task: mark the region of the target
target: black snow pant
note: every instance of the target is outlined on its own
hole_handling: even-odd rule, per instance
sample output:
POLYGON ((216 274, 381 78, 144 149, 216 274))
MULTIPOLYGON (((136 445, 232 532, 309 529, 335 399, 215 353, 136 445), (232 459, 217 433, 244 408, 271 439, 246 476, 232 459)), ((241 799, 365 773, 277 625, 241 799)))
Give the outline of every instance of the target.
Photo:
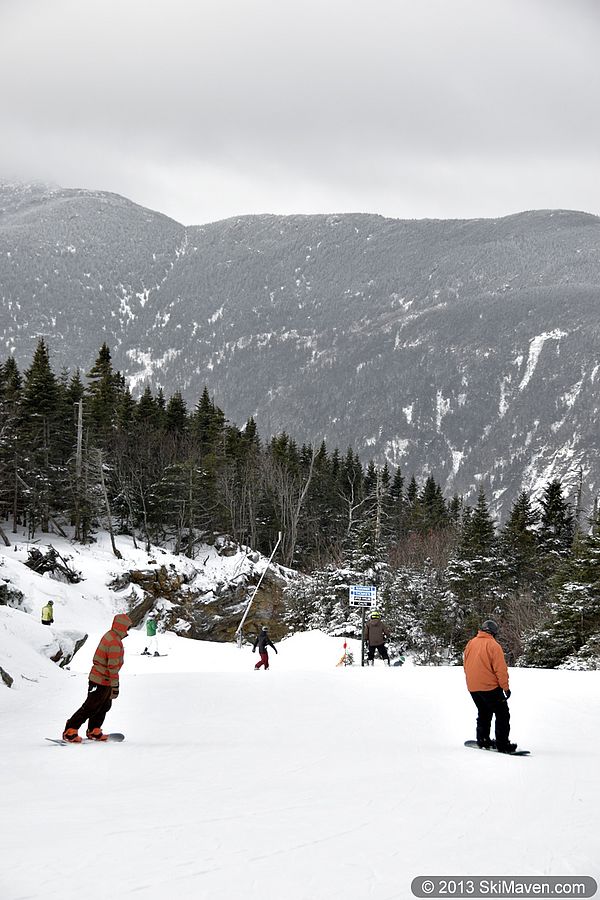
POLYGON ((369 645, 368 650, 368 661, 374 664, 375 652, 377 650, 381 658, 389 663, 389 658, 386 645, 385 644, 375 645, 369 645))
POLYGON ((476 731, 476 739, 479 744, 489 744, 492 719, 495 715, 495 731, 496 745, 498 749, 507 748, 509 742, 510 720, 509 708, 502 689, 498 687, 492 690, 470 692, 478 711, 476 731))
POLYGON ((90 681, 88 688, 88 695, 82 706, 69 718, 65 726, 65 730, 70 728, 79 729, 87 719, 89 720, 88 729, 101 728, 105 718, 112 705, 111 695, 112 689, 110 686, 105 686, 94 683, 90 681))

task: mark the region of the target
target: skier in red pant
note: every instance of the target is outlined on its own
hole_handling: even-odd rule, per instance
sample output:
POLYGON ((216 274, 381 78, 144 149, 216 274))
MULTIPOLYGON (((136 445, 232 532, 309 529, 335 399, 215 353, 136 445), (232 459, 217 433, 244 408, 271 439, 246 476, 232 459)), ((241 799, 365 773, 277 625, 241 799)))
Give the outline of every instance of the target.
POLYGON ((276 653, 278 652, 274 645, 269 638, 267 626, 263 626, 253 646, 253 652, 255 652, 258 645, 260 657, 259 662, 253 667, 257 670, 264 666, 266 671, 269 667, 269 658, 267 648, 269 645, 276 653))

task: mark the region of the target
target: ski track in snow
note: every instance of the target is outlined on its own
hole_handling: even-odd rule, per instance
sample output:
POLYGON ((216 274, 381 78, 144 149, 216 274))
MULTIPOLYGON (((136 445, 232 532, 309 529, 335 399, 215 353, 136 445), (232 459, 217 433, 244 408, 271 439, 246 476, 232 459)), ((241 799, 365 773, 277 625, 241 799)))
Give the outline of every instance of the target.
MULTIPOLYGON (((161 658, 140 656, 145 640, 142 629, 132 631, 126 641, 120 695, 108 715, 104 728, 126 733, 125 743, 64 747, 44 741, 60 735, 66 719, 84 700, 92 655, 118 600, 105 586, 106 572, 119 569, 113 558, 107 567, 96 545, 92 561, 76 554, 87 581, 67 586, 25 571, 20 586, 36 606, 33 616, 0 606, 0 660, 23 675, 11 691, 0 684, 0 760, 4 816, 0 900, 171 900, 235 900, 258 897, 262 900, 409 900, 411 879, 419 875, 587 875, 600 879, 597 849, 597 820, 600 797, 596 755, 600 737, 600 673, 511 669, 511 735, 532 757, 514 759, 465 749, 462 741, 474 736, 476 710, 467 692, 461 667, 359 667, 337 668, 343 641, 317 632, 296 635, 280 643, 269 672, 253 672, 256 656, 246 647, 190 641, 169 633, 160 635, 161 658), (68 628, 85 627, 90 636, 67 670, 59 669, 26 641, 52 638, 37 622, 40 607, 54 595, 56 616, 68 628)), ((1 574, 18 572, 17 553, 0 549, 1 574)))
MULTIPOLYGON (((9 725, 0 736, 1 759, 11 774, 4 792, 11 823, 4 836, 5 863, 0 878, 2 899, 105 897, 106 885, 96 883, 99 854, 121 897, 236 898, 259 894, 266 900, 338 900, 371 896, 409 898, 412 877, 427 874, 586 874, 597 876, 595 824, 600 793, 596 770, 600 674, 511 670, 513 736, 534 755, 516 760, 466 751, 461 742, 473 734, 475 714, 460 668, 335 668, 339 640, 301 634, 282 643, 268 673, 251 671, 255 658, 248 649, 196 645, 199 672, 165 672, 127 650, 120 695, 109 715, 106 726, 126 732, 126 743, 84 747, 60 747, 43 743, 83 699, 85 672, 19 691, 0 694, 0 706, 9 725), (299 660, 312 652, 321 654, 322 670, 302 671, 299 660), (232 654, 237 671, 206 670, 232 654), (576 734, 581 740, 566 753, 563 735, 576 734)), ((163 634, 172 668, 178 656, 179 638, 163 634)), ((132 634, 128 640, 140 643, 143 636, 132 634)))

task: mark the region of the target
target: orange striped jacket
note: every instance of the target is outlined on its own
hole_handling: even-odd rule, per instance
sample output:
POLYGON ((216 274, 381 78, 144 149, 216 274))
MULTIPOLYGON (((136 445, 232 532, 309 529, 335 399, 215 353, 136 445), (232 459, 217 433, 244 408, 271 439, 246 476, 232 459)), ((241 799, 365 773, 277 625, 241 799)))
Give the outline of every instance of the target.
POLYGON ((90 681, 104 686, 119 687, 119 671, 124 661, 124 649, 122 640, 133 623, 127 614, 120 614, 115 616, 110 630, 102 637, 94 654, 92 667, 89 677, 90 681))

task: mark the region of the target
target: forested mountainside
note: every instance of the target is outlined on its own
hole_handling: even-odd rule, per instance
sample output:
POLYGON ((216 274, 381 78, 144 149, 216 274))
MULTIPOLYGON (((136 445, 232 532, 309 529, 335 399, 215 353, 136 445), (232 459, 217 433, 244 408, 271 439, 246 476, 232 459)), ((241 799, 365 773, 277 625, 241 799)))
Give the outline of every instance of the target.
MULTIPOLYGON (((30 366, 21 373, 13 355, 0 364, 0 541, 10 549, 12 535, 22 536, 36 571, 55 571, 57 557, 44 558, 36 545, 40 537, 56 532, 76 545, 93 545, 101 528, 107 528, 115 557, 122 559, 115 537, 126 534, 135 548, 167 547, 177 555, 207 561, 206 544, 218 544, 226 555, 251 546, 304 573, 289 584, 284 597, 269 598, 270 615, 282 632, 316 628, 337 635, 361 637, 358 613, 349 607, 349 586, 364 583, 377 587, 379 606, 392 628, 396 651, 409 650, 423 662, 456 662, 468 637, 490 614, 501 621, 504 646, 511 659, 542 666, 597 667, 600 657, 600 607, 599 603, 600 517, 597 507, 587 516, 579 493, 571 505, 558 478, 549 481, 536 501, 521 490, 501 528, 495 523, 483 488, 472 506, 457 495, 446 498, 432 473, 421 482, 372 463, 363 468, 357 453, 305 442, 300 447, 283 432, 264 442, 251 418, 241 429, 231 425, 205 389, 192 412, 179 392, 168 397, 147 387, 136 402, 121 374, 113 370, 109 349, 104 343, 85 376, 54 373, 45 339, 40 338, 30 366)), ((238 569, 228 582, 178 597, 182 582, 177 572, 162 565, 160 578, 155 571, 133 573, 115 586, 120 590, 132 582, 147 589, 139 615, 160 597, 162 608, 170 610, 171 626, 193 636, 230 637, 231 616, 237 624, 246 589, 238 569)), ((4 568, 0 575, 0 605, 8 598, 4 568)))
POLYGON ((190 228, 112 194, 6 184, 0 186, 0 337, 4 351, 25 366, 41 334, 47 338, 57 366, 86 366, 104 339, 111 348, 114 364, 138 393, 147 384, 196 403, 205 384, 214 399, 239 426, 251 415, 264 435, 286 431, 298 440, 327 440, 328 446, 353 447, 366 463, 370 457, 421 477, 435 470, 444 491, 473 497, 483 484, 494 507, 505 514, 521 487, 538 492, 549 479, 559 476, 572 492, 582 470, 585 495, 590 504, 600 484, 596 428, 598 405, 596 383, 599 369, 600 219, 577 211, 534 211, 495 220, 447 221, 403 221, 362 214, 322 216, 251 216, 190 228))

